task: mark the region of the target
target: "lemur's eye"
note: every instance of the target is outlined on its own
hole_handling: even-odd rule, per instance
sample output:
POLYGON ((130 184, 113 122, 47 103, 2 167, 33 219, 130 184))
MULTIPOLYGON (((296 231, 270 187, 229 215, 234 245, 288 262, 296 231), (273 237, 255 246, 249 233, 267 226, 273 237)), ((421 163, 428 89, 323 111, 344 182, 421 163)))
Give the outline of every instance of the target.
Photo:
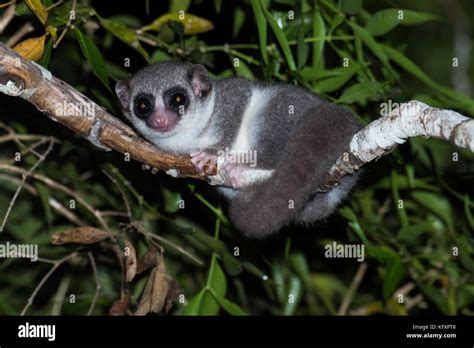
POLYGON ((182 107, 184 107, 186 105, 187 101, 187 97, 185 93, 181 92, 175 92, 171 94, 170 99, 170 107, 178 111, 181 111, 182 107))
POLYGON ((134 109, 135 115, 140 118, 147 118, 152 112, 154 108, 154 105, 153 100, 151 96, 143 95, 139 95, 135 100, 134 109))

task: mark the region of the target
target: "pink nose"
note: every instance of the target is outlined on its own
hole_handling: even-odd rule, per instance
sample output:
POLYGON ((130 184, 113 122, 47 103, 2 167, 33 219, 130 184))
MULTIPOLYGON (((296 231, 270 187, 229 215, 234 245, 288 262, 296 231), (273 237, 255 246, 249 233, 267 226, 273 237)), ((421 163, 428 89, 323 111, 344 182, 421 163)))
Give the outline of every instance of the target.
POLYGON ((165 117, 151 117, 149 120, 149 125, 154 128, 163 128, 167 127, 168 123, 169 123, 169 119, 165 117))
POLYGON ((158 131, 169 131, 173 129, 178 121, 177 116, 170 112, 163 112, 157 111, 148 117, 146 121, 147 125, 151 128, 158 131))

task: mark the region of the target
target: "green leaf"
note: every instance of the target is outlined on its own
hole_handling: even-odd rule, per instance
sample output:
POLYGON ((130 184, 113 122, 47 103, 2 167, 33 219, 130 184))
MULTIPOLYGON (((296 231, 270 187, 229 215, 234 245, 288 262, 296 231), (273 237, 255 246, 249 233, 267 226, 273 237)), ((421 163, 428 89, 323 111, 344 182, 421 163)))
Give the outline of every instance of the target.
MULTIPOLYGON (((325 42, 325 40, 321 40, 319 41, 315 41, 312 46, 312 68, 322 68, 324 65, 324 58, 323 54, 325 42)), ((312 33, 313 37, 318 38, 323 38, 326 34, 326 29, 325 24, 320 11, 316 11, 313 16, 312 27, 312 33)))
POLYGON ((469 195, 465 195, 464 198, 464 209, 467 220, 472 231, 473 230, 474 232, 474 218, 470 208, 471 204, 470 200, 469 195))
POLYGON ((42 56, 38 62, 40 65, 47 69, 50 61, 53 44, 53 39, 51 38, 49 38, 45 46, 44 51, 42 56))
POLYGON ((160 49, 156 49, 151 56, 150 60, 150 64, 153 64, 158 62, 171 60, 172 58, 168 53, 160 49))
POLYGON ((277 22, 272 15, 267 9, 262 6, 261 7, 266 18, 268 23, 272 29, 276 37, 279 44, 282 49, 289 69, 292 70, 296 70, 296 66, 293 57, 289 44, 283 31, 279 26, 277 22))
POLYGON ((395 49, 385 45, 381 45, 382 49, 389 58, 408 72, 423 82, 430 87, 438 91, 448 97, 456 101, 460 104, 459 107, 461 107, 474 114, 474 101, 468 97, 464 95, 446 87, 440 85, 435 82, 427 75, 416 65, 412 61, 406 57, 401 53, 395 49))
MULTIPOLYGON (((48 24, 54 27, 58 27, 66 25, 71 14, 73 4, 69 0, 55 9, 53 12, 52 10, 53 16, 48 19, 48 24)), ((95 10, 89 6, 84 4, 81 2, 77 2, 74 12, 75 18, 75 23, 79 23, 84 21, 88 18, 94 15, 95 10)))
POLYGON ((399 231, 397 238, 407 244, 415 245, 420 242, 419 236, 425 233, 429 233, 433 231, 433 223, 434 223, 433 219, 428 218, 427 221, 424 221, 403 227, 399 231))
POLYGON ((262 6, 259 0, 251 0, 251 4, 254 14, 256 20, 259 37, 259 43, 261 55, 263 60, 267 66, 269 62, 267 48, 267 24, 262 10, 262 6))
POLYGON ((189 315, 187 316, 194 315, 201 315, 200 311, 204 294, 206 290, 202 289, 193 299, 189 301, 188 305, 184 308, 183 315, 189 315))
POLYGON ((344 92, 341 96, 337 101, 337 103, 351 104, 354 103, 366 103, 367 99, 379 93, 384 84, 383 83, 367 81, 368 82, 363 82, 355 84, 348 88, 344 92))
POLYGON ((96 45, 85 35, 76 27, 74 31, 75 33, 81 49, 89 64, 93 73, 103 82, 106 87, 110 90, 109 78, 105 64, 102 55, 96 45))
POLYGON ((286 298, 285 273, 284 275, 285 269, 281 263, 275 263, 272 268, 273 275, 273 279, 276 285, 276 291, 277 297, 278 299, 281 304, 285 304, 287 302, 288 298, 286 298))
POLYGON ((191 0, 171 0, 170 2, 169 11, 167 12, 174 13, 178 13, 179 11, 183 11, 187 12, 191 3, 191 0))
POLYGON ((284 315, 293 315, 295 312, 301 299, 302 292, 302 283, 300 279, 296 276, 292 276, 290 280, 289 289, 285 300, 285 304, 283 312, 284 315))
POLYGON ((442 291, 442 289, 435 288, 434 286, 428 284, 420 283, 422 282, 417 282, 417 284, 420 289, 437 307, 443 314, 448 315, 450 314, 449 307, 446 296, 442 291))
MULTIPOLYGON (((209 288, 213 290, 217 296, 221 297, 225 297, 227 290, 227 284, 225 275, 217 260, 216 256, 213 256, 207 282, 206 288, 209 288)), ((201 315, 214 315, 218 314, 220 307, 218 303, 215 299, 210 292, 206 291, 203 297, 200 312, 201 315)))
POLYGON ((395 207, 396 211, 399 216, 400 222, 402 227, 405 228, 409 226, 409 220, 408 215, 406 211, 406 207, 404 205, 400 207, 399 206, 399 202, 401 201, 403 205, 403 202, 400 198, 400 194, 398 184, 398 174, 396 170, 392 170, 391 177, 391 182, 392 194, 395 207))
POLYGON ((383 295, 385 300, 388 300, 389 298, 397 288, 399 284, 403 278, 405 274, 405 269, 399 258, 397 257, 389 264, 386 270, 383 283, 383 295))
POLYGON ((459 257, 462 265, 472 274, 474 274, 474 260, 472 256, 473 252, 472 253, 473 248, 467 237, 464 235, 460 236, 455 238, 456 247, 457 246, 459 250, 459 257))
POLYGON ((389 60, 383 49, 381 47, 367 30, 354 23, 349 22, 349 24, 353 30, 355 35, 357 35, 362 41, 374 54, 389 70, 393 74, 395 74, 389 62, 389 60))
POLYGON ((299 253, 291 254, 290 258, 290 262, 292 267, 298 275, 303 281, 305 286, 310 286, 310 272, 308 264, 305 256, 303 253, 297 252, 299 253))
POLYGON ((29 7, 27 6, 26 2, 21 2, 15 6, 15 12, 16 16, 28 15, 33 13, 29 7))
POLYGON ((340 0, 340 5, 341 11, 347 14, 352 15, 359 13, 362 8, 362 6, 363 0, 340 0))
POLYGON ((328 34, 328 36, 332 36, 333 33, 335 29, 341 25, 346 17, 344 13, 338 12, 334 15, 334 16, 332 20, 330 28, 328 34))
POLYGON ((308 57, 309 51, 308 46, 304 41, 305 35, 304 28, 305 27, 301 26, 298 28, 297 41, 297 63, 298 69, 300 69, 306 64, 308 57))
POLYGON ((100 23, 105 29, 111 33, 120 40, 136 50, 148 61, 150 55, 144 49, 140 43, 137 36, 136 32, 132 30, 127 28, 123 23, 117 21, 113 21, 108 19, 102 18, 98 16, 100 23))
POLYGON ((448 200, 444 197, 438 194, 433 193, 429 192, 420 191, 416 191, 409 194, 422 206, 434 213, 442 219, 447 225, 449 229, 453 229, 454 227, 453 215, 452 208, 448 200))
POLYGON ((329 312, 332 315, 336 314, 335 304, 339 304, 340 300, 344 295, 347 291, 347 286, 337 277, 331 274, 326 274, 318 272, 312 275, 311 280, 313 292, 318 298, 320 298, 323 304, 329 312))
POLYGON ((178 192, 173 192, 169 190, 164 187, 162 187, 162 194, 164 202, 164 209, 166 213, 176 213, 180 208, 180 204, 182 200, 181 194, 178 192))
POLYGON ((473 304, 474 304, 474 284, 461 284, 457 289, 457 294, 456 296, 459 308, 461 308, 469 306, 473 304))
POLYGON ((433 20, 439 20, 438 16, 433 14, 402 9, 386 9, 378 12, 373 15, 366 24, 366 28, 369 33, 375 36, 380 36, 390 31, 398 25, 414 25, 433 20))
POLYGON ((220 254, 224 268, 226 272, 229 276, 234 276, 242 272, 242 264, 237 260, 238 259, 226 251, 220 254))
POLYGON ((318 75, 318 79, 315 85, 315 90, 321 92, 326 93, 333 92, 338 90, 350 80, 357 72, 361 70, 361 66, 354 62, 348 67, 341 67, 323 71, 318 75))
POLYGON ((255 79, 255 77, 253 73, 248 66, 244 61, 245 60, 239 60, 239 62, 235 68, 236 75, 242 77, 247 78, 253 80, 255 79))
POLYGON ((244 311, 237 305, 224 297, 219 296, 215 291, 211 289, 210 292, 222 308, 228 313, 235 316, 244 316, 249 315, 244 311))
POLYGON ((370 245, 366 246, 367 255, 368 255, 375 258, 380 262, 384 264, 389 264, 394 261, 393 260, 397 258, 398 256, 395 252, 388 247, 386 246, 381 246, 370 245))

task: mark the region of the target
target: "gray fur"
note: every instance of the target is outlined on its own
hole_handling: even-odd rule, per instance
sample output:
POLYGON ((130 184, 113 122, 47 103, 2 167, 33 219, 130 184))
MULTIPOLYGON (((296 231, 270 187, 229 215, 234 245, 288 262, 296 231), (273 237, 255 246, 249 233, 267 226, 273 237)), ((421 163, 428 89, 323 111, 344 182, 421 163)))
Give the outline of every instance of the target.
POLYGON ((119 82, 115 88, 125 114, 143 136, 165 151, 190 154, 196 151, 216 152, 233 146, 243 122, 244 113, 251 109, 251 98, 257 90, 263 92, 262 105, 257 107, 259 113, 252 118, 251 131, 252 143, 258 155, 257 169, 275 169, 272 177, 262 183, 238 189, 224 188, 220 190, 230 201, 229 214, 236 227, 250 237, 265 237, 293 221, 306 224, 325 218, 333 212, 339 202, 345 198, 356 182, 357 176, 345 177, 340 186, 327 193, 315 193, 339 155, 348 150, 350 139, 361 128, 353 114, 320 98, 307 90, 286 84, 265 84, 240 78, 231 78, 219 80, 210 80, 210 92, 203 96, 195 95, 189 73, 193 66, 187 63, 167 62, 146 67, 126 82, 119 82), (145 91, 160 98, 164 90, 177 85, 185 88, 192 97, 188 108, 174 131, 166 135, 158 134, 145 126, 143 120, 134 117, 131 106, 136 95, 145 91))

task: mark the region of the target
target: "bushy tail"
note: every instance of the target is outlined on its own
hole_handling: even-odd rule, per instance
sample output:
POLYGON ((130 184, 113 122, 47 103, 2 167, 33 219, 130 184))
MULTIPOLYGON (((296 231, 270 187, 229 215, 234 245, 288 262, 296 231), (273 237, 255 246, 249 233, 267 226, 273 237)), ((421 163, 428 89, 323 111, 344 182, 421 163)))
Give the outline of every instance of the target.
POLYGON ((245 188, 231 201, 229 211, 230 217, 236 227, 249 237, 262 238, 278 230, 295 218, 297 214, 303 207, 313 192, 322 184, 326 174, 339 156, 348 149, 348 145, 352 137, 360 127, 350 113, 334 105, 328 104, 321 105, 309 115, 304 115, 291 131, 284 153, 271 178, 263 183, 245 188))

